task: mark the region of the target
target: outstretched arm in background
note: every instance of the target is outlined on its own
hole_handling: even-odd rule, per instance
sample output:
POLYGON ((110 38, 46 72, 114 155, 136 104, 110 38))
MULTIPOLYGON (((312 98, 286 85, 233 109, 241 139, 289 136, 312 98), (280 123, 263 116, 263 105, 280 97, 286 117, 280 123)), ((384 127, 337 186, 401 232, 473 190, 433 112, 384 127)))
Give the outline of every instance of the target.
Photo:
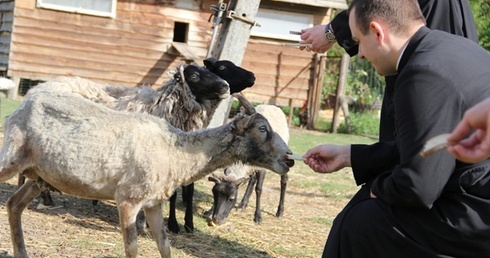
MULTIPOLYGON (((325 29, 329 24, 325 25, 316 25, 310 28, 304 29, 301 30, 302 34, 301 35, 301 43, 306 43, 313 45, 305 50, 312 51, 318 53, 324 53, 330 49, 336 42, 336 40, 328 40, 325 36, 325 29)), ((302 47, 301 49, 306 49, 302 47)))
POLYGON ((475 163, 481 161, 490 157, 490 98, 483 101, 466 111, 461 122, 456 127, 448 138, 448 142, 452 145, 448 147, 448 151, 454 155, 458 159, 465 162, 475 163), (468 138, 464 138, 474 129, 476 129, 468 138))
MULTIPOLYGON (((318 53, 324 53, 330 49, 336 42, 343 48, 344 48, 349 55, 352 56, 356 55, 358 52, 358 45, 352 39, 352 35, 348 23, 348 16, 346 11, 342 11, 334 17, 334 18, 329 24, 325 25, 317 25, 310 28, 302 29, 301 39, 300 43, 312 44, 312 46, 307 49, 318 53), (328 26, 335 36, 336 40, 330 40, 325 37, 326 26, 328 26)), ((305 47, 300 47, 301 50, 305 49, 305 47)))

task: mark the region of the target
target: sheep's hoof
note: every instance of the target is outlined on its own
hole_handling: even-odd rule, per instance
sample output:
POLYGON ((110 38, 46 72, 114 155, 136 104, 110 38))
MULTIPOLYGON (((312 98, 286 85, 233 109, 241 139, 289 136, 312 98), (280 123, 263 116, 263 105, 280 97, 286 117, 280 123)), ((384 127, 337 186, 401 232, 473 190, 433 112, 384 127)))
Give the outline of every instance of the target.
POLYGON ((283 211, 278 210, 276 213, 276 217, 278 218, 282 217, 283 213, 283 211))
POLYGON ((180 233, 180 228, 177 226, 170 226, 169 224, 168 229, 169 231, 176 234, 180 233))
POLYGON ((186 232, 189 233, 193 233, 194 228, 192 227, 187 226, 185 225, 184 227, 186 232))

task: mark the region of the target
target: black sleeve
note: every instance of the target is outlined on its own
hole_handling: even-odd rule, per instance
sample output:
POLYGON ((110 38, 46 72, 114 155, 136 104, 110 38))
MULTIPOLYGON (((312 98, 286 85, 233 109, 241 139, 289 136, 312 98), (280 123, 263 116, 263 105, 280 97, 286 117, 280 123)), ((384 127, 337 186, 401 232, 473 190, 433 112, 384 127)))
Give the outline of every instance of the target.
POLYGON ((378 142, 371 145, 357 145, 355 144, 351 145, 351 164, 355 180, 357 185, 360 185, 372 180, 377 176, 386 171, 393 169, 399 162, 399 153, 395 141, 390 141, 388 142, 378 142))
POLYGON ((339 45, 346 50, 347 53, 351 56, 357 55, 358 51, 358 46, 352 39, 352 35, 349 27, 348 20, 348 16, 347 11, 342 11, 334 17, 334 18, 330 23, 339 45))

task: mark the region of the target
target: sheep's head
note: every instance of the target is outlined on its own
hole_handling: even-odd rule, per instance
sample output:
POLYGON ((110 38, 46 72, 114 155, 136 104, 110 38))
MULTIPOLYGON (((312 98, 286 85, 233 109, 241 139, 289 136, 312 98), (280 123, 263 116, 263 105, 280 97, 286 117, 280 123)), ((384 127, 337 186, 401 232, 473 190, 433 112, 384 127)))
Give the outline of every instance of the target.
POLYGON ((223 99, 229 97, 229 84, 223 79, 206 69, 206 68, 195 65, 187 65, 183 70, 183 75, 187 84, 191 90, 192 94, 199 100, 206 100, 223 99))
POLYGON ((290 167, 294 166, 294 161, 287 158, 287 155, 293 154, 284 141, 271 127, 267 119, 262 115, 256 112, 252 104, 239 93, 233 94, 245 108, 245 112, 235 118, 232 122, 232 129, 236 137, 240 139, 240 151, 241 155, 247 157, 242 161, 245 163, 268 169, 279 174, 284 174, 288 172, 290 167))
POLYGON ((254 73, 236 65, 232 62, 227 60, 218 60, 215 58, 208 58, 203 61, 206 68, 212 72, 228 82, 230 86, 230 93, 234 93, 239 92, 243 90, 248 87, 252 87, 254 84, 256 79, 254 73))
POLYGON ((214 200, 213 205, 212 212, 209 216, 209 225, 219 225, 225 222, 226 219, 235 205, 237 200, 238 189, 240 185, 248 180, 248 178, 243 178, 236 180, 230 177, 219 177, 215 175, 209 176, 208 180, 215 183, 212 189, 213 197, 214 200))

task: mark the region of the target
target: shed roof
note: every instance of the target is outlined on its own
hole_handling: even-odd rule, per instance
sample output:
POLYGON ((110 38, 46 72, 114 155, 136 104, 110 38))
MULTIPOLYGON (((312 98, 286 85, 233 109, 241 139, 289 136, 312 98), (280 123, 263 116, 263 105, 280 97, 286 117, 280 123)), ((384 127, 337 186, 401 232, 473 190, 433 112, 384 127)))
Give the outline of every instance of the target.
POLYGON ((347 9, 348 7, 346 0, 272 0, 270 1, 277 2, 282 2, 298 4, 313 6, 328 8, 343 9, 347 9))

